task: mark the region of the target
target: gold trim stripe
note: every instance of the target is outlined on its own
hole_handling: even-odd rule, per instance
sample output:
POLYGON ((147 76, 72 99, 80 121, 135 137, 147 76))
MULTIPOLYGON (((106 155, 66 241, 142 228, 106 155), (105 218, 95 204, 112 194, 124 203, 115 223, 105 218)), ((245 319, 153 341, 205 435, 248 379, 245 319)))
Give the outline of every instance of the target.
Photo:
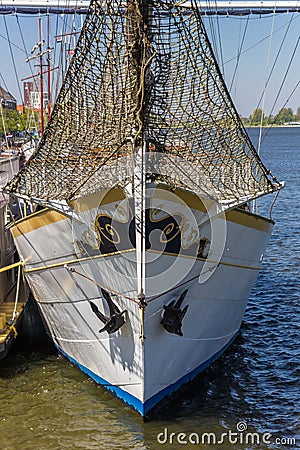
MULTIPOLYGON (((162 252, 162 254, 169 256, 177 257, 177 256, 189 259, 193 259, 199 261, 200 261, 227 266, 239 268, 254 270, 258 270, 258 271, 262 268, 259 266, 239 265, 239 264, 230 263, 223 261, 218 261, 205 258, 196 257, 188 255, 181 254, 179 255, 169 252, 162 252)), ((161 253, 161 252, 153 250, 147 250, 157 254, 161 253)))
MULTIPOLYGON (((225 212, 225 216, 227 221, 234 223, 250 228, 256 229, 260 231, 269 232, 274 222, 268 219, 263 217, 241 209, 235 208, 225 212)), ((205 213, 207 210, 204 204, 199 197, 195 194, 184 190, 177 187, 172 193, 174 194, 174 198, 172 195, 172 201, 175 201, 175 196, 177 196, 192 209, 195 209, 205 213)), ((155 197, 170 200, 168 196, 163 194, 163 191, 170 191, 167 185, 159 185, 155 192, 155 197)), ((207 205, 209 206, 212 202, 208 200, 207 205)), ((222 215, 219 216, 222 218, 222 215)))
POLYGON ((234 223, 250 228, 265 232, 270 233, 274 223, 268 219, 249 212, 245 211, 241 209, 233 209, 225 213, 226 218, 229 222, 234 223))
MULTIPOLYGON (((21 219, 10 226, 11 231, 14 238, 55 222, 67 219, 63 214, 49 209, 45 209, 21 219)), ((274 222, 261 216, 236 208, 225 213, 225 217, 229 222, 238 224, 250 228, 269 233, 274 222)), ((177 188, 174 193, 191 208, 205 212, 206 210, 203 204, 197 195, 177 188)), ((123 193, 122 189, 115 189, 110 191, 111 195, 108 195, 108 199, 104 198, 104 203, 113 202, 123 199, 122 195, 123 193)), ((163 190, 167 191, 169 189, 164 186, 159 186, 159 189, 155 191, 158 194, 158 198, 165 197, 162 192, 163 190)), ((94 205, 96 207, 96 199, 100 197, 96 194, 91 195, 91 203, 89 203, 89 208, 94 205)), ((84 204, 82 204, 80 209, 84 209, 84 204)))
POLYGON ((77 212, 81 212, 89 210, 94 208, 126 199, 125 193, 124 193, 123 189, 119 188, 115 188, 111 189, 105 189, 99 190, 95 193, 91 194, 81 197, 77 200, 73 200, 69 203, 77 212))
POLYGON ((45 209, 26 217, 11 225, 10 227, 13 238, 26 234, 32 231, 37 229, 51 224, 57 222, 68 219, 62 214, 53 210, 45 209))
MULTIPOLYGON (((107 254, 93 256, 69 260, 58 263, 50 264, 46 266, 38 267, 34 268, 24 269, 24 273, 33 273, 45 270, 61 267, 92 260, 106 258, 112 256, 121 255, 126 253, 135 252, 135 248, 121 251, 114 252, 107 254)), ((172 253, 166 252, 161 253, 164 255, 175 257, 180 257, 192 259, 205 262, 227 266, 232 267, 244 269, 255 270, 260 270, 260 266, 254 266, 242 265, 220 261, 220 262, 213 260, 201 258, 195 258, 191 256, 187 255, 177 255, 172 253)), ((149 250, 153 253, 160 253, 153 250, 149 250)))
POLYGON ((74 264, 78 263, 92 260, 97 259, 102 259, 111 256, 120 255, 124 253, 134 252, 137 250, 133 249, 129 249, 127 250, 119 251, 107 254, 103 254, 92 256, 81 258, 71 260, 67 260, 59 263, 50 264, 46 266, 43 266, 34 268, 24 269, 24 273, 32 273, 50 269, 67 266, 70 264, 74 264))

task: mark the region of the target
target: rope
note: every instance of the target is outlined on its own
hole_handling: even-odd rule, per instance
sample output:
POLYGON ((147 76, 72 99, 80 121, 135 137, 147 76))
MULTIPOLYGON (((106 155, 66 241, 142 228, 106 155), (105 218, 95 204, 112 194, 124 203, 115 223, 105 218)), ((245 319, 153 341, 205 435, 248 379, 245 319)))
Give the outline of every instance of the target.
POLYGON ((275 204, 280 191, 277 191, 271 204, 269 214, 270 220, 273 220, 272 215, 272 211, 275 204))
POLYGON ((54 77, 52 83, 52 87, 51 91, 54 92, 54 97, 57 98, 59 91, 59 87, 60 87, 66 71, 67 70, 67 66, 66 47, 67 31, 72 31, 68 21, 69 16, 58 15, 56 19, 55 32, 55 36, 62 35, 62 40, 60 44, 60 48, 58 52, 57 51, 58 43, 55 39, 54 59, 55 61, 56 53, 59 53, 59 61, 57 65, 62 69, 58 71, 55 86, 55 91, 54 88, 54 77), (62 22, 62 27, 59 32, 59 23, 62 22))
POLYGON ((282 90, 283 86, 285 82, 289 71, 295 55, 300 40, 300 36, 299 36, 296 43, 292 54, 288 65, 283 78, 279 89, 273 104, 270 115, 273 111, 278 100, 280 94, 282 90))
POLYGON ((7 136, 6 128, 4 118, 2 102, 0 102, 1 117, 2 121, 3 130, 5 138, 6 146, 8 150, 9 148, 9 146, 7 136))
POLYGON ((17 284, 16 290, 15 301, 14 308, 12 316, 12 320, 14 320, 17 315, 17 307, 19 296, 20 287, 21 273, 21 263, 18 267, 17 284))
POLYGON ((141 328, 140 337, 142 345, 143 345, 146 337, 145 336, 145 310, 146 304, 141 304, 141 302, 139 302, 139 311, 141 328))
MULTIPOLYGON (((271 51, 272 43, 272 38, 274 30, 275 18, 275 14, 273 17, 269 43, 268 54, 266 69, 265 81, 264 86, 262 97, 263 99, 261 116, 259 132, 258 144, 257 149, 258 154, 260 154, 261 143, 262 133, 263 118, 264 114, 265 103, 267 88, 269 77, 269 67, 271 51)), ((256 213, 258 213, 257 208, 257 200, 254 204, 254 205, 256 209, 256 213)))
POLYGON ((24 265, 24 262, 23 261, 19 261, 19 262, 12 264, 8 266, 2 267, 0 269, 0 273, 13 269, 19 266, 24 265))
POLYGON ((240 41, 240 36, 239 34, 239 39, 240 43, 238 49, 238 53, 236 58, 236 62, 235 66, 234 71, 229 89, 230 93, 232 91, 233 83, 236 81, 237 77, 237 73, 239 65, 240 58, 242 53, 242 50, 245 39, 249 21, 249 17, 247 17, 246 25, 245 25, 242 38, 240 41))
POLYGON ((41 271, 48 270, 54 268, 67 266, 71 264, 80 263, 86 261, 90 261, 94 259, 98 259, 103 258, 110 256, 123 254, 126 253, 131 252, 134 250, 132 249, 127 249, 129 250, 118 251, 107 254, 102 255, 102 254, 93 257, 89 256, 81 258, 66 261, 58 263, 50 264, 46 266, 43 266, 34 268, 24 269, 24 273, 33 273, 41 271))
MULTIPOLYGON (((269 44, 267 61, 265 79, 263 93, 262 95, 263 99, 261 114, 259 132, 257 151, 259 155, 260 154, 261 142, 262 136, 263 122, 265 103, 267 88, 269 77, 269 68, 270 58, 272 43, 272 39, 274 31, 275 19, 275 15, 274 13, 273 17, 270 36, 269 44)), ((256 198, 253 202, 252 208, 252 212, 258 214, 258 202, 256 198)))
MULTIPOLYGON (((286 79, 292 62, 294 58, 295 54, 297 48, 299 43, 300 37, 299 37, 297 41, 292 55, 290 60, 282 82, 271 110, 270 114, 271 116, 273 112, 278 99, 281 92, 286 79)), ((300 80, 298 80, 287 99, 284 103, 281 109, 282 110, 288 103, 291 98, 294 94, 300 83, 300 80)), ((264 138, 268 135, 273 127, 273 124, 272 126, 267 128, 266 132, 264 134, 264 138)))
MULTIPOLYGON (((19 167, 17 169, 15 173, 12 161, 12 158, 9 158, 10 174, 9 171, 6 172, 7 176, 7 180, 5 180, 4 186, 0 186, 2 194, 4 198, 3 189, 3 188, 10 180, 10 179, 14 177, 17 172, 19 168, 19 167)), ((6 129, 4 117, 3 110, 2 102, 0 102, 0 107, 2 124, 3 128, 7 150, 9 149, 9 147, 6 129)), ((22 209, 20 205, 20 199, 16 197, 17 204, 22 217, 23 217, 23 213, 22 209)), ((8 204, 8 208, 10 211, 9 202, 8 204)), ((1 149, 0 151, 0 156, 1 154, 1 149)), ((0 176, 0 181, 1 179, 1 174, 0 176)), ((19 162, 18 165, 19 166, 19 162)))
MULTIPOLYGON (((298 87, 300 83, 300 80, 298 80, 296 84, 292 90, 286 101, 284 103, 282 107, 282 110, 286 106, 294 94, 298 87)), ((266 132, 264 134, 264 139, 267 136, 273 127, 273 123, 272 126, 267 128, 266 132)))
MULTIPOLYGON (((217 261, 205 259, 202 260, 205 261, 209 263, 221 265, 238 268, 252 270, 260 270, 260 267, 254 266, 245 266, 229 263, 227 263, 223 261, 217 261)), ((147 304, 148 303, 168 293, 173 291, 198 278, 202 275, 200 274, 199 274, 179 284, 174 287, 167 290, 158 295, 151 298, 151 299, 147 300, 147 304)), ((212 269, 208 269, 205 273, 209 272, 212 269)))
POLYGON ((9 46, 10 53, 13 65, 14 71, 15 76, 19 92, 20 97, 22 100, 22 104, 23 102, 23 96, 21 90, 19 79, 17 72, 15 60, 14 55, 12 50, 12 46, 11 41, 9 35, 6 18, 4 15, 3 19, 4 19, 5 28, 8 42, 9 46))
MULTIPOLYGON (((221 66, 221 70, 224 78, 225 78, 225 69, 223 53, 222 40, 221 35, 220 24, 219 17, 217 14, 217 23, 218 39, 220 51, 221 66)), ((216 2, 215 3, 216 5, 216 2)))
MULTIPOLYGON (((22 52, 24 52, 24 50, 16 44, 12 42, 11 41, 11 46, 22 52)), ((0 38, 1 38, 7 42, 8 44, 9 42, 8 38, 3 35, 0 32, 0 38)), ((1 74, 1 78, 7 91, 9 91, 9 89, 7 85, 4 80, 3 76, 1 74)))
MULTIPOLYGON (((208 20, 210 28, 211 39, 216 57, 220 62, 221 70, 224 77, 224 67, 223 54, 221 42, 221 37, 219 23, 219 17, 216 13, 216 15, 209 15, 204 18, 208 20), (218 37, 217 39, 214 23, 213 23, 216 19, 217 25, 217 33, 218 37)), ((212 1, 208 0, 207 3, 211 10, 217 11, 217 7, 216 0, 212 1)), ((199 7, 201 14, 203 13, 203 8, 199 7)))
MULTIPOLYGON (((270 38, 269 34, 254 44, 244 50, 241 54, 243 55, 248 52, 259 46, 260 46, 260 44, 266 40, 270 39, 270 38)), ((282 29, 286 27, 286 24, 284 24, 275 31, 274 30, 274 34, 275 34, 279 33, 282 29)), ((236 57, 233 57, 225 61, 225 65, 236 59, 236 57)), ((299 16, 296 17, 292 19, 290 21, 298 19, 299 16)))
POLYGON ((92 282, 96 285, 108 291, 120 296, 137 304, 139 304, 140 303, 136 300, 130 297, 125 295, 118 291, 111 289, 111 287, 108 287, 98 282, 94 279, 82 273, 78 272, 75 268, 70 268, 66 263, 64 266, 69 272, 74 273, 92 282))
MULTIPOLYGON (((25 52, 27 59, 30 55, 28 51, 27 52, 27 47, 25 43, 24 37, 21 26, 19 20, 18 14, 16 14, 16 19, 23 47, 23 51, 25 52)), ((30 59, 29 62, 28 60, 30 72, 33 77, 34 73, 31 61, 30 59)), ((33 81, 35 85, 35 90, 37 91, 39 90, 36 78, 33 78, 33 81)))
POLYGON ((13 332, 14 336, 14 338, 16 338, 18 334, 16 329, 14 325, 10 325, 8 328, 8 330, 13 332))
MULTIPOLYGON (((288 35, 288 32, 292 23, 293 19, 294 13, 293 13, 286 29, 278 50, 271 69, 266 82, 266 86, 268 86, 270 80, 275 68, 280 55, 285 41, 288 35)), ((258 109, 260 105, 264 95, 264 91, 263 91, 257 105, 257 109, 258 109)), ((277 32, 273 32, 273 36, 275 33, 277 32)))
MULTIPOLYGON (((0 86, 3 84, 7 92, 8 91, 9 91, 8 87, 5 81, 1 72, 0 71, 0 75, 1 81, 0 86)), ((1 35, 0 33, 0 37, 2 37, 1 35)))
POLYGON ((199 278, 199 274, 197 274, 197 275, 193 277, 188 280, 177 285, 176 286, 165 291, 160 294, 157 295, 148 300, 147 299, 147 303, 151 303, 150 302, 159 298, 164 295, 173 291, 198 278, 199 278))

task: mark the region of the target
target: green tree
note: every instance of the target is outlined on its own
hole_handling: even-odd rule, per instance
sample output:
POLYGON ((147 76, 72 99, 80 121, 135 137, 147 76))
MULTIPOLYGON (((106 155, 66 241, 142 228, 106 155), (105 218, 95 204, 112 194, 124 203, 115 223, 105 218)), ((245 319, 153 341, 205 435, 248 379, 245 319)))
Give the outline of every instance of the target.
POLYGON ((0 127, 0 133, 8 133, 20 130, 22 130, 22 120, 20 114, 15 110, 11 110, 3 108, 2 111, 3 121, 1 116, 0 127))
POLYGON ((30 109, 25 109, 23 115, 22 113, 21 118, 22 130, 27 131, 30 129, 34 129, 38 130, 39 126, 39 112, 35 111, 33 111, 30 109))
MULTIPOLYGON (((3 117, 3 121, 0 117, 0 133, 3 134, 6 132, 7 134, 18 131, 26 131, 28 128, 30 120, 29 120, 32 113, 30 110, 26 109, 22 115, 17 110, 11 110, 3 108, 2 111, 3 117), (2 125, 4 121, 4 126, 2 125)), ((33 122, 38 125, 38 113, 34 112, 33 122)))
POLYGON ((294 118, 293 110, 290 108, 282 108, 274 118, 274 122, 279 125, 283 125, 282 124, 294 121, 295 116, 294 118))
POLYGON ((296 121, 300 121, 300 107, 298 107, 297 110, 295 117, 296 121))
POLYGON ((256 109, 255 109, 251 116, 250 114, 249 121, 253 124, 260 124, 261 122, 262 114, 264 119, 264 116, 262 110, 263 109, 258 108, 256 109))

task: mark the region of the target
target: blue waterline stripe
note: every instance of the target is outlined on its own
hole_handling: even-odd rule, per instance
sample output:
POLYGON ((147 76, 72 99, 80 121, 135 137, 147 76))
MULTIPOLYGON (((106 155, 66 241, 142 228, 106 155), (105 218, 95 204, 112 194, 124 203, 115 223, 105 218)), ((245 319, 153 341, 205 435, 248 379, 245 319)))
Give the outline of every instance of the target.
POLYGON ((204 370, 222 354, 230 345, 236 337, 239 331, 229 340, 229 341, 226 345, 211 357, 195 369, 184 376, 178 380, 178 381, 159 392, 145 402, 144 408, 147 413, 165 397, 176 391, 179 387, 195 378, 198 374, 204 370))
POLYGON ((55 345, 59 352, 71 361, 72 363, 78 367, 91 378, 99 384, 103 386, 117 397, 122 400, 127 404, 132 407, 144 417, 147 413, 165 397, 176 391, 181 386, 194 378, 214 361, 226 350, 236 337, 238 333, 238 331, 224 347, 203 363, 195 369, 184 376, 174 383, 159 392, 149 399, 144 403, 118 386, 113 385, 78 362, 64 351, 60 347, 56 342, 55 345))
POLYGON ((71 361, 75 365, 79 367, 82 371, 99 384, 103 385, 104 387, 126 403, 136 409, 143 417, 144 413, 144 406, 142 402, 132 395, 127 392, 123 390, 118 386, 113 385, 93 372, 89 369, 83 365, 78 362, 64 351, 55 343, 55 345, 59 352, 71 361))

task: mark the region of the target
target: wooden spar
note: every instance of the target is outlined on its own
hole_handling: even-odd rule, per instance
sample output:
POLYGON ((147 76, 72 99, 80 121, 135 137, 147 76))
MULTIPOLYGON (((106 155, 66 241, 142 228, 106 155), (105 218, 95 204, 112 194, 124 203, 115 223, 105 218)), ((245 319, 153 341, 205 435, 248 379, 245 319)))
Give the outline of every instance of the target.
MULTIPOLYGON (((29 76, 29 77, 22 78, 21 81, 24 81, 35 78, 40 76, 39 72, 38 74, 29 76)), ((50 68, 50 72, 51 72, 58 69, 60 67, 58 66, 55 67, 51 69, 50 68)), ((43 74, 47 74, 48 73, 48 69, 45 71, 43 71, 43 74)))
MULTIPOLYGON (((201 9, 240 9, 257 8, 261 9, 266 8, 268 9, 273 8, 277 9, 284 8, 299 8, 299 2, 296 0, 283 0, 273 1, 267 0, 263 1, 251 0, 246 1, 234 0, 229 1, 217 0, 212 3, 204 0, 198 0, 197 3, 201 9)), ((90 5, 90 0, 1 0, 1 6, 24 7, 54 7, 59 9, 72 8, 80 9, 81 8, 86 8, 90 5)), ((184 5, 188 6, 191 3, 187 1, 184 5)))
POLYGON ((62 9, 67 8, 74 8, 79 9, 83 7, 86 8, 90 5, 90 0, 1 0, 1 6, 24 7, 53 7, 62 9))

